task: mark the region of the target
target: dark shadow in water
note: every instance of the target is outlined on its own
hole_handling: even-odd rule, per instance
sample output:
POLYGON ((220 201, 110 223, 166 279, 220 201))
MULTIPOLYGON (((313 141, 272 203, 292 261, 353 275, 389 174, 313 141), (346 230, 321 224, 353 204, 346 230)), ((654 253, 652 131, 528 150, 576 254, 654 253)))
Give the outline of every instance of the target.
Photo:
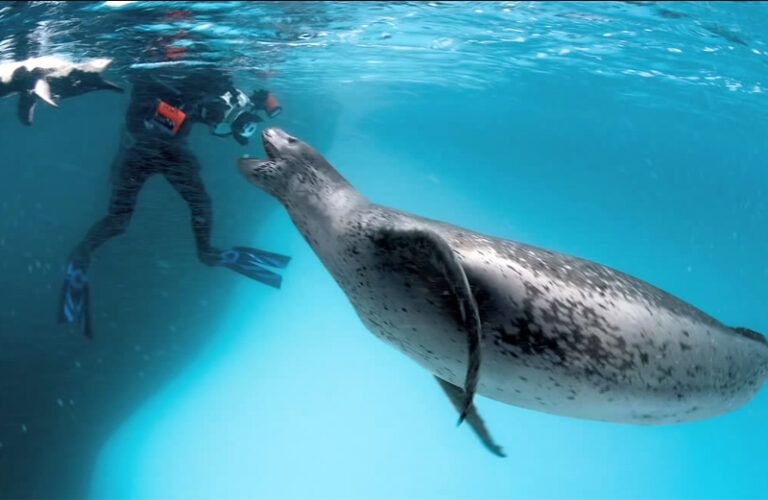
MULTIPOLYGON (((749 45, 747 39, 735 29, 730 28, 721 24, 713 23, 702 23, 698 21, 696 23, 711 34, 724 40, 733 43, 745 46, 749 45)), ((660 17, 668 20, 689 19, 693 16, 687 13, 658 6, 662 2, 644 1, 626 1, 622 3, 638 6, 649 7, 654 7, 656 14, 660 17)), ((665 2, 664 5, 670 5, 673 3, 665 2)))

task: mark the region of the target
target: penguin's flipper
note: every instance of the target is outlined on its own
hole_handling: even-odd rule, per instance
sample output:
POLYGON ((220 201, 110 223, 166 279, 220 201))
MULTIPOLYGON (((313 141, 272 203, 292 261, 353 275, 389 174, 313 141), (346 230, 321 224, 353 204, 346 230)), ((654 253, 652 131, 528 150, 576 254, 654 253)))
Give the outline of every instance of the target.
POLYGON ((27 125, 31 125, 33 121, 35 107, 37 102, 36 95, 25 92, 21 94, 20 92, 18 106, 17 115, 22 124, 27 125))
POLYGON ((51 91, 49 83, 44 79, 40 79, 36 81, 33 92, 35 95, 48 104, 54 107, 58 107, 58 105, 53 99, 51 95, 51 91))
POLYGON ((124 92, 124 88, 121 86, 111 81, 104 79, 102 79, 101 84, 101 89, 106 90, 110 90, 122 93, 124 92))

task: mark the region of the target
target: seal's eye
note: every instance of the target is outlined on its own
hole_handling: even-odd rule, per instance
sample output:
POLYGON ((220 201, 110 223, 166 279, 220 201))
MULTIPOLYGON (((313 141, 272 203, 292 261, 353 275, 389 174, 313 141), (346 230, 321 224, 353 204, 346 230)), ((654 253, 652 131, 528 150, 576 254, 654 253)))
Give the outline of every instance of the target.
POLYGON ((289 136, 287 140, 288 140, 288 143, 292 144, 297 142, 298 141, 294 138, 295 137, 289 136))

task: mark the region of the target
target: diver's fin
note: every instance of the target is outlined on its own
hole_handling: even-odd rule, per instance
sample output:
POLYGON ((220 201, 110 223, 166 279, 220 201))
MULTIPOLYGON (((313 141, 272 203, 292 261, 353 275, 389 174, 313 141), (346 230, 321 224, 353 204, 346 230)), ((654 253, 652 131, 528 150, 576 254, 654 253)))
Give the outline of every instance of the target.
POLYGON ((37 80, 34 87, 33 93, 46 103, 54 107, 58 107, 58 105, 53 99, 51 95, 51 91, 49 83, 45 79, 41 78, 42 79, 37 80))
MULTIPOLYGON (((477 411, 476 406, 472 404, 467 413, 466 420, 486 448, 495 455, 501 457, 507 457, 501 446, 498 445, 493 439, 486 427, 483 420, 477 411)), ((458 411, 462 411, 464 393, 462 389, 437 377, 434 377, 458 411)))
POLYGON ((85 268, 71 261, 67 267, 66 274, 66 278, 61 291, 59 304, 58 317, 59 322, 73 324, 77 325, 83 335, 90 339, 94 337, 91 328, 90 307, 90 302, 88 281, 85 268))
POLYGON ((273 253, 250 247, 233 247, 233 250, 247 254, 257 263, 271 267, 282 269, 288 265, 291 259, 290 257, 279 254, 273 253))
POLYGON ((460 407, 459 424, 466 418, 471 407, 478 382, 481 357, 481 345, 482 327, 478 308, 470 287, 466 274, 457 256, 446 241, 439 235, 426 229, 409 229, 405 230, 389 229, 379 232, 374 238, 374 242, 382 252, 384 261, 389 260, 393 266, 397 266, 399 271, 410 270, 417 280, 416 287, 421 287, 425 293, 435 298, 435 302, 450 310, 466 332, 468 347, 468 362, 464 385, 463 402, 460 407))
POLYGON ((34 118, 34 113, 37 101, 35 95, 27 92, 20 92, 17 111, 17 116, 23 125, 31 125, 34 118))
POLYGON ((261 266, 267 266, 281 269, 286 267, 290 260, 290 257, 285 256, 249 247, 233 247, 231 249, 221 252, 217 264, 222 265, 248 277, 268 285, 275 288, 280 288, 282 280, 281 276, 261 266))

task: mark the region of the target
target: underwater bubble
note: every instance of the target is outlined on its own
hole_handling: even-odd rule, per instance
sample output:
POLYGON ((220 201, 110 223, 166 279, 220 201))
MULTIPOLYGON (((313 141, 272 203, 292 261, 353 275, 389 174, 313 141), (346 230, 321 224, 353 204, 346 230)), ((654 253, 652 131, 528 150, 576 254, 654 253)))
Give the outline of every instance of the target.
POLYGON ((445 49, 449 48, 455 44, 455 40, 450 38, 440 38, 433 41, 430 48, 437 49, 445 49))

